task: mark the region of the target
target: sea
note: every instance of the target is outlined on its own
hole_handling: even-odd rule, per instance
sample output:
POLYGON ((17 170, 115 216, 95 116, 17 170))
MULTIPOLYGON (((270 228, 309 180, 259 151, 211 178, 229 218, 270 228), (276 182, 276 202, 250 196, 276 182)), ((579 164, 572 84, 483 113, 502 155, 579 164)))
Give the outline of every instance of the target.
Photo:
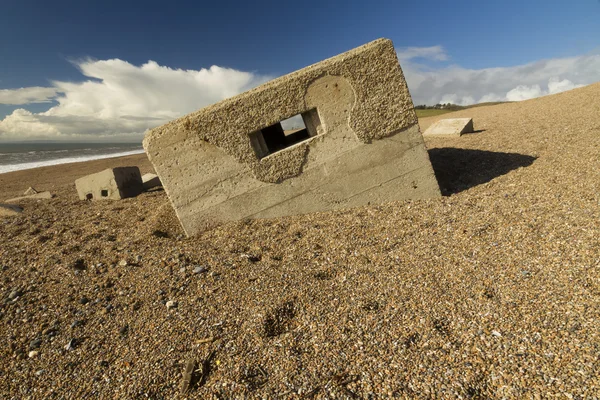
POLYGON ((57 142, 35 142, 13 143, 4 143, 0 142, 0 174, 15 171, 60 164, 78 162, 143 153, 142 143, 79 143, 57 142))

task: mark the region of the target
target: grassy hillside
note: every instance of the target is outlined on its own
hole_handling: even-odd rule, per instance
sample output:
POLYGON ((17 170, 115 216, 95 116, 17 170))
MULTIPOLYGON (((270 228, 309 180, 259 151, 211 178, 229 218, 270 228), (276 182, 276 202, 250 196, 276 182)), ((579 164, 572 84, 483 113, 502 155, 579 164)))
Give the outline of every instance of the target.
POLYGON ((447 107, 442 109, 434 108, 429 108, 425 109, 421 108, 415 110, 418 118, 430 117, 467 109, 472 108, 484 106, 499 105, 497 104, 510 103, 508 102, 486 102, 467 106, 451 105, 447 107))

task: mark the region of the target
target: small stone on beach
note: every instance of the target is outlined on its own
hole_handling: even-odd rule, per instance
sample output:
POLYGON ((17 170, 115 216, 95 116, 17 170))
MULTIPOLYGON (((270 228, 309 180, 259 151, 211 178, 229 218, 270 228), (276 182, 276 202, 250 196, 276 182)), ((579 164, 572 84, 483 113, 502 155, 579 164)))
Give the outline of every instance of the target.
POLYGON ((167 301, 166 304, 167 309, 169 309, 176 308, 178 304, 177 301, 171 300, 169 301, 167 301))

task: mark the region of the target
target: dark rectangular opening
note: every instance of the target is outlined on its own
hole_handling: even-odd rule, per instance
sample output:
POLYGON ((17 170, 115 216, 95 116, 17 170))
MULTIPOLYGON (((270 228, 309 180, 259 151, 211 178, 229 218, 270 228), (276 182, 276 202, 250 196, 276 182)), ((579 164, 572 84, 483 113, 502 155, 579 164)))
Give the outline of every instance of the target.
POLYGON ((108 197, 109 193, 108 194, 108 190, 104 189, 102 190, 101 191, 101 196, 104 197, 108 197))
POLYGON ((319 132, 320 123, 317 111, 314 109, 292 117, 257 131, 250 134, 251 143, 258 157, 262 158, 302 142, 318 134, 319 132))

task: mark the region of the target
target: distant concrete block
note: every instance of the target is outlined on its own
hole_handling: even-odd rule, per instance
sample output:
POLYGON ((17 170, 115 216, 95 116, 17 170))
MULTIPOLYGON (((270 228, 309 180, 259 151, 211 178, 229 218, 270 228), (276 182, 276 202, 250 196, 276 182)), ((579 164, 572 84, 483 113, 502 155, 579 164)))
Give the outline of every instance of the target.
POLYGON ((141 175, 138 167, 119 167, 109 169, 77 179, 75 183, 80 200, 117 200, 129 197, 134 197, 143 192, 143 185, 141 175))
POLYGON ((27 199, 50 199, 54 197, 54 195, 48 191, 44 191, 46 192, 41 192, 25 196, 22 196, 5 200, 5 201, 9 203, 16 202, 27 199))
POLYGON ((36 188, 30 187, 24 192, 24 196, 25 196, 33 195, 38 193, 40 192, 35 189, 36 188))
POLYGON ((458 137, 465 133, 470 133, 474 131, 473 122, 472 118, 456 118, 452 119, 443 119, 435 123, 428 128, 423 135, 425 137, 458 137))
POLYGON ((14 216, 20 214, 23 210, 22 208, 14 205, 8 204, 0 204, 0 216, 4 217, 9 216, 14 216))
POLYGON ((420 131, 413 104, 391 40, 381 39, 300 70, 151 130, 145 135, 144 147, 187 235, 193 235, 222 222, 250 218, 268 218, 329 210, 408 199, 422 199, 441 195, 420 131), (281 122, 293 117, 304 122, 304 129, 287 132, 281 122))
POLYGON ((142 176, 143 186, 144 190, 148 190, 153 188, 155 187, 162 186, 161 182, 157 174, 147 173, 142 176))

